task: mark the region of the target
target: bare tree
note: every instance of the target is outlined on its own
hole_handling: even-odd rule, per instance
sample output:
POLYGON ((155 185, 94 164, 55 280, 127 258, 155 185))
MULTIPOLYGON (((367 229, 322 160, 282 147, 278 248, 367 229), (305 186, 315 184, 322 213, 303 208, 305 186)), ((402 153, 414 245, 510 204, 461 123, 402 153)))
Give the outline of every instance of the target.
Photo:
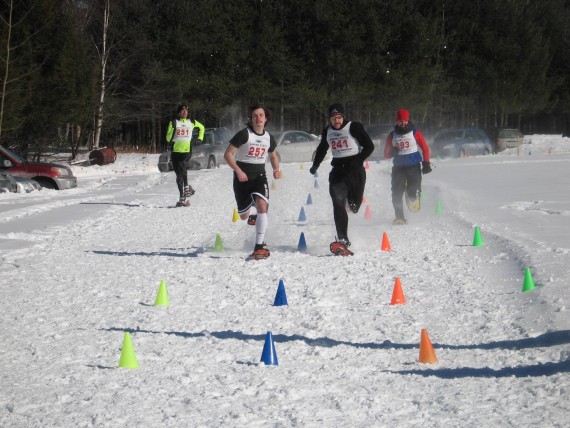
POLYGON ((94 139, 93 144, 95 148, 99 147, 102 125, 103 127, 104 107, 107 80, 106 77, 106 69, 110 51, 107 47, 107 38, 110 22, 110 0, 105 0, 102 24, 103 24, 101 46, 96 46, 98 50, 101 74, 100 75, 100 89, 99 100, 96 113, 94 139))

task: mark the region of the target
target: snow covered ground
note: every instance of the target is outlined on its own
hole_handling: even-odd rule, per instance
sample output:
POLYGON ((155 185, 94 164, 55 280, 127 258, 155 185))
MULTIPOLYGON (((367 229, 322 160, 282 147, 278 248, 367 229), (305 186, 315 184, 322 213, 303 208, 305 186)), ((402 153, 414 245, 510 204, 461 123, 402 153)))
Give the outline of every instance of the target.
POLYGON ((569 195, 570 139, 557 136, 528 135, 519 156, 512 150, 495 156, 433 161, 434 171, 424 177, 421 213, 408 213, 408 226, 392 226, 389 162, 369 163, 365 202, 359 214, 350 215, 349 235, 355 257, 333 257, 327 249, 335 234, 327 182, 328 165, 321 166, 317 180, 308 173, 309 164, 282 164, 284 177, 272 184, 267 241, 272 254, 268 260, 247 263, 244 259, 253 249, 254 228, 241 221, 233 224, 232 171, 227 167, 188 173, 196 192, 189 208, 172 208, 177 197, 173 173, 160 174, 155 166, 159 155, 120 154, 113 165, 73 167, 80 186, 73 190, 0 195, 0 270, 2 298, 0 302, 0 427, 166 426, 411 426, 434 427, 465 426, 567 426, 570 418, 570 269, 570 200, 569 195), (124 334, 129 331, 139 365, 137 369, 118 368, 124 334), (421 329, 427 330, 439 362, 435 364, 418 363, 421 329), (260 361, 267 331, 272 331, 279 366, 267 366, 260 361), (406 304, 390 305, 396 277, 401 278, 406 304), (169 307, 153 305, 162 279, 167 284, 169 307), (288 306, 272 306, 280 279, 285 284, 288 306), (524 269, 530 267, 537 289, 522 293, 524 269), (474 227, 478 225, 485 245, 473 247, 474 227), (308 252, 297 251, 301 232, 305 236, 308 252), (380 251, 384 231, 393 251, 380 251), (222 238, 224 251, 214 250, 216 234, 222 238), (302 207, 307 220, 298 221, 302 207))

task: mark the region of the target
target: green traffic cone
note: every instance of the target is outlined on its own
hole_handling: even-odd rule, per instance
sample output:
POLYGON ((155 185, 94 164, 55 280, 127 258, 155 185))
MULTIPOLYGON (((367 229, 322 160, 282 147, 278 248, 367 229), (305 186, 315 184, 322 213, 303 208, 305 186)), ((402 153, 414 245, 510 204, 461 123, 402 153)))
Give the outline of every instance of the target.
POLYGON ((530 269, 531 268, 526 268, 525 271, 522 292, 532 291, 536 288, 532 276, 530 269))
POLYGON ((162 280, 160 284, 158 292, 155 301, 155 306, 169 306, 169 300, 165 280, 162 280))
POLYGON ((138 363, 134 349, 129 332, 125 332, 121 353, 119 364, 119 368, 139 368, 138 363))
POLYGON ((219 233, 216 234, 215 243, 215 251, 219 252, 223 252, 224 250, 224 248, 221 237, 219 233))
POLYGON ((438 200, 436 201, 435 214, 437 215, 441 214, 443 211, 443 209, 442 204, 440 200, 438 200))
POLYGON ((473 243, 472 245, 475 246, 480 246, 484 244, 482 239, 480 230, 478 226, 475 226, 475 229, 473 243))

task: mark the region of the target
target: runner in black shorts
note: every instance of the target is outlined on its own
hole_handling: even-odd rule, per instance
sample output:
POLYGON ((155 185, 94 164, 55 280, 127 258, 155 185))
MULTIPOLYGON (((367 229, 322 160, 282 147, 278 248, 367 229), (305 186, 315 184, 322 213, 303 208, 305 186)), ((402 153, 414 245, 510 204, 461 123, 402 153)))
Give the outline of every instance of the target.
POLYGON ((255 247, 251 257, 255 259, 267 258, 270 254, 264 239, 268 224, 267 214, 269 202, 269 194, 265 166, 268 156, 273 169, 273 178, 280 179, 279 160, 275 151, 276 145, 274 138, 264 128, 268 120, 269 112, 263 105, 258 104, 250 107, 249 122, 247 127, 238 132, 230 141, 224 156, 227 163, 234 171, 233 187, 239 215, 242 220, 248 220, 248 224, 256 225, 256 234, 255 247))

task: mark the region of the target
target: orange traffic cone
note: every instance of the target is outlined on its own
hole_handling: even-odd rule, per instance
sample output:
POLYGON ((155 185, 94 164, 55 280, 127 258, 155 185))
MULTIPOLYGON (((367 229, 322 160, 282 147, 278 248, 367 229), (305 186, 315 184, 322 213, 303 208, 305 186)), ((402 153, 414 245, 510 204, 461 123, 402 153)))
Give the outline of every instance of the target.
POLYGON ((426 329, 421 329, 421 336, 419 356, 418 362, 426 364, 433 364, 438 362, 436 355, 429 337, 428 333, 426 329))
POLYGON ((391 301, 390 305, 403 304, 405 304, 405 299, 400 279, 399 277, 396 277, 391 301))
POLYGON ((364 214, 364 219, 369 220, 372 218, 371 210, 369 205, 366 205, 366 208, 364 214))
POLYGON ((391 246, 389 241, 388 236, 386 232, 384 232, 383 235, 381 247, 382 252, 383 251, 391 251, 391 246))

